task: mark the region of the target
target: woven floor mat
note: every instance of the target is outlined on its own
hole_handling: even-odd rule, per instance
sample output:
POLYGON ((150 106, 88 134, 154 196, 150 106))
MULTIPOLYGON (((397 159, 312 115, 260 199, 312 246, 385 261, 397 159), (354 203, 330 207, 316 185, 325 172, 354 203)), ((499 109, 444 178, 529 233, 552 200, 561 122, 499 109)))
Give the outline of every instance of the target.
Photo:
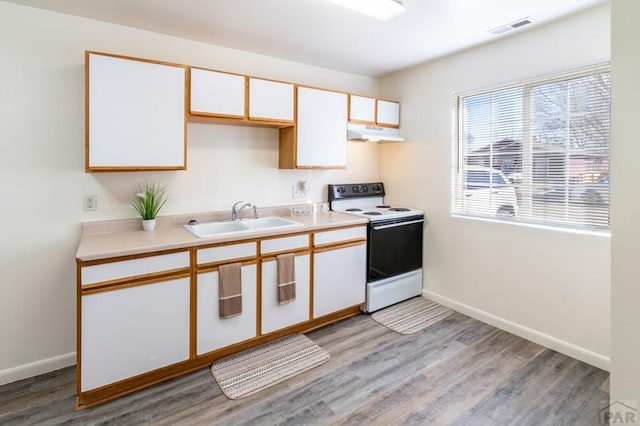
POLYGON ((422 297, 416 297, 383 309, 372 314, 371 318, 382 325, 401 334, 414 334, 445 319, 456 312, 452 310, 422 297))
POLYGON ((212 364, 211 371, 213 376, 226 396, 231 399, 238 399, 248 396, 322 364, 329 360, 330 356, 326 351, 302 334, 292 334, 272 342, 220 359, 212 364))

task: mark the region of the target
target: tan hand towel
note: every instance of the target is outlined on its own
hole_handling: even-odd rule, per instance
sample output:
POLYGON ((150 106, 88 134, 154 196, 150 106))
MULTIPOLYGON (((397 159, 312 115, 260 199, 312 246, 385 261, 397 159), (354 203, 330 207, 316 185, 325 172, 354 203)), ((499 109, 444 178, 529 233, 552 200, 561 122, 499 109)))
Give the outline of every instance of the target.
POLYGON ((218 288, 219 306, 219 317, 222 319, 238 316, 242 313, 242 300, 241 263, 232 263, 234 264, 222 265, 219 268, 219 284, 218 288))
POLYGON ((296 297, 295 276, 295 254, 284 254, 277 256, 278 280, 278 300, 279 304, 286 304, 295 301, 296 297))

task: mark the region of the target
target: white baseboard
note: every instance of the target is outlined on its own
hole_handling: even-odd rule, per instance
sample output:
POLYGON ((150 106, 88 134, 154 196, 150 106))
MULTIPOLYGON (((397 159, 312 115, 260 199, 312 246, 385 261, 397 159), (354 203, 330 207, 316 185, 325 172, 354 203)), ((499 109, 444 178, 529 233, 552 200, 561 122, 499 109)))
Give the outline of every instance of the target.
POLYGON ((0 385, 2 385, 27 378, 75 365, 76 361, 76 352, 70 353, 50 358, 19 366, 3 370, 0 370, 0 385))
POLYGON ((494 315, 430 291, 423 289, 423 296, 427 298, 464 314, 526 339, 604 370, 610 371, 610 358, 540 332, 522 325, 494 315))

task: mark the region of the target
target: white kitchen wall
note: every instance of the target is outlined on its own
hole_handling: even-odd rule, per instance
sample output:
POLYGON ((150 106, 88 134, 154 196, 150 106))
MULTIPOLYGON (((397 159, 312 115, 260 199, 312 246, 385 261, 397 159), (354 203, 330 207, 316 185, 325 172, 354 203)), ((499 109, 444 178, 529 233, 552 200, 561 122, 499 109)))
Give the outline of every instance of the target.
POLYGON ((381 96, 400 99, 402 107, 402 131, 408 142, 402 145, 383 145, 380 152, 381 176, 391 195, 391 203, 411 205, 425 209, 429 223, 425 245, 425 295, 470 315, 605 369, 610 367, 610 238, 500 223, 450 217, 452 149, 452 97, 455 92, 489 86, 606 60, 610 57, 609 5, 603 5, 538 28, 386 77, 381 82, 381 96))
POLYGON ((1 241, 0 272, 0 384, 23 377, 74 363, 76 337, 75 252, 79 241, 82 221, 136 217, 129 204, 132 185, 151 178, 168 185, 171 199, 160 215, 229 209, 234 201, 241 199, 263 206, 283 205, 301 201, 291 199, 291 185, 301 180, 309 180, 312 188, 303 201, 326 201, 326 183, 334 182, 378 180, 378 150, 375 144, 349 143, 348 169, 332 171, 302 171, 278 170, 278 135, 276 130, 255 128, 192 124, 188 128, 188 170, 183 172, 84 174, 84 50, 94 50, 206 67, 376 96, 379 83, 376 79, 328 70, 292 62, 81 18, 0 2, 0 82, 0 111, 2 118, 0 129, 0 217, 4 226, 1 241), (98 211, 83 212, 82 201, 84 194, 98 195, 98 211))
MULTIPOLYGON (((633 0, 613 0, 612 5, 612 134, 613 140, 612 181, 612 350, 611 401, 621 401, 632 407, 637 407, 640 402, 640 341, 638 337, 638 325, 640 321, 640 238, 638 188, 638 160, 640 156, 638 105, 640 97, 640 56, 638 50, 640 31, 636 21, 640 13, 640 2, 633 0)), ((613 410, 624 411, 624 405, 612 404, 613 410)), ((635 412, 635 424, 640 423, 640 418, 635 412)))

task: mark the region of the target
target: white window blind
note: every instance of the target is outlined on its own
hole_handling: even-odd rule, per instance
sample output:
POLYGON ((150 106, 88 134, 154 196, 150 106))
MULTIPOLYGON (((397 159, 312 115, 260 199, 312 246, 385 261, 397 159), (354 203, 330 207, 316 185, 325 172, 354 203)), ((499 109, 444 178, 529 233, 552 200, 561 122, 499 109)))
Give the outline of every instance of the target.
POLYGON ((453 140, 453 156, 452 214, 457 215, 484 217, 510 221, 533 223, 564 227, 601 230, 609 228, 610 196, 610 76, 608 64, 601 64, 566 73, 519 82, 511 85, 456 96, 453 101, 457 120, 453 140))

